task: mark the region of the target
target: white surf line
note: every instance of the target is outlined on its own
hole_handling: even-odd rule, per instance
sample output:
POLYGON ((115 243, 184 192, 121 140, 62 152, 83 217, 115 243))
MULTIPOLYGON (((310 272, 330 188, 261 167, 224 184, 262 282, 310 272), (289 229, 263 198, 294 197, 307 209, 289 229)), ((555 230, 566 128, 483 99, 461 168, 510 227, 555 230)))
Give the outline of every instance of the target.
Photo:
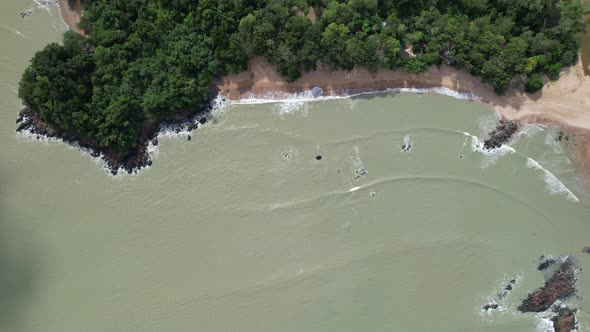
POLYGON ((352 96, 331 96, 317 97, 317 98, 301 96, 294 95, 291 97, 284 97, 275 99, 273 98, 266 98, 263 96, 260 97, 246 98, 238 100, 230 101, 230 104, 235 105, 255 105, 259 104, 280 103, 303 102, 312 102, 332 100, 346 99, 352 96))
MULTIPOLYGON (((463 93, 452 90, 445 87, 436 87, 434 88, 385 88, 381 90, 369 91, 351 94, 349 95, 333 95, 314 97, 311 94, 311 90, 307 90, 297 93, 291 93, 273 92, 262 95, 255 95, 247 96, 238 100, 228 102, 233 105, 240 105, 276 103, 305 102, 312 102, 332 100, 351 99, 349 98, 382 93, 395 93, 402 92, 423 94, 422 93, 432 92, 462 100, 477 100, 482 99, 478 96, 470 93, 463 93)), ((341 89, 344 91, 347 89, 341 89)))
MULTIPOLYGON (((61 7, 57 3, 56 1, 57 7, 61 21, 66 30, 69 30, 69 26, 67 24, 64 19, 64 15, 63 17, 61 7)), ((58 30, 55 26, 53 27, 57 29, 55 30, 58 30)))
MULTIPOLYGON (((487 168, 492 167, 497 163, 498 159, 508 154, 515 154, 516 150, 510 146, 503 144, 498 148, 489 150, 484 148, 484 142, 479 139, 478 137, 473 135, 468 132, 463 132, 457 131, 457 133, 461 133, 467 138, 471 138, 471 150, 474 152, 478 152, 485 157, 481 160, 480 168, 487 168)), ((464 146, 466 143, 464 141, 464 146)))
MULTIPOLYGON (((539 170, 544 172, 544 179, 547 191, 552 194, 565 195, 569 201, 579 202, 579 198, 553 174, 549 171, 541 166, 537 161, 527 156, 527 162, 526 164, 527 168, 539 170)), ((517 150, 507 145, 503 145, 499 148, 491 150, 487 150, 483 148, 483 142, 477 137, 467 132, 462 133, 467 137, 471 137, 472 141, 472 151, 481 153, 486 157, 491 158, 488 160, 482 160, 482 167, 486 168, 494 165, 498 158, 502 157, 507 154, 515 154, 517 150)))
POLYGON ((24 35, 24 34, 17 30, 10 27, 4 25, 0 25, 0 27, 1 27, 8 30, 13 32, 19 36, 24 38, 28 38, 28 37, 24 35))
POLYGON ((534 169, 544 172, 544 180, 546 185, 546 189, 552 194, 565 195, 568 200, 575 202, 579 202, 579 198, 566 186, 554 175, 548 170, 543 167, 535 160, 531 158, 527 158, 527 162, 526 164, 527 168, 534 169))
MULTIPOLYGON (((275 110, 280 116, 297 112, 307 115, 308 111, 308 105, 313 102, 318 102, 336 100, 352 100, 356 97, 368 96, 386 93, 386 94, 403 93, 401 92, 422 94, 425 93, 434 93, 447 96, 461 100, 480 100, 480 97, 469 93, 461 93, 444 87, 426 88, 397 88, 387 88, 356 93, 346 94, 347 89, 341 89, 329 92, 329 95, 315 96, 313 94, 312 89, 294 93, 290 93, 277 91, 273 91, 260 95, 248 94, 237 100, 227 100, 227 105, 249 105, 270 104, 279 105, 275 110), (342 95, 335 95, 339 90, 342 95)), ((223 95, 220 93, 216 99, 223 95)))
MULTIPOLYGON (((53 16, 48 5, 51 4, 51 1, 38 0, 34 0, 34 1, 37 5, 39 8, 43 8, 48 12, 50 16, 53 16)), ((57 2, 54 3, 57 4, 57 2)))

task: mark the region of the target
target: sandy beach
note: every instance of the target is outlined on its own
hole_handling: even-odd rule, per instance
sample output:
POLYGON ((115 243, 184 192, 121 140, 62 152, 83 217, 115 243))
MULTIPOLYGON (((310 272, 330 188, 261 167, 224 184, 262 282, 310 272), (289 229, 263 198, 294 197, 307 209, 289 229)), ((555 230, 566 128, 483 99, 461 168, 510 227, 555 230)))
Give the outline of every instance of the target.
POLYGON ((78 33, 83 34, 82 30, 77 27, 78 22, 79 23, 81 15, 83 14, 83 10, 81 5, 80 0, 75 1, 71 7, 68 0, 58 0, 57 2, 60 13, 64 22, 68 27, 70 29, 78 33))
MULTIPOLYGON (((427 71, 418 75, 406 73, 400 70, 382 70, 371 72, 365 68, 356 68, 351 71, 332 71, 325 66, 320 65, 316 71, 305 73, 297 81, 289 83, 279 74, 274 66, 261 58, 253 58, 249 62, 247 71, 220 79, 218 86, 220 93, 232 100, 239 100, 244 98, 263 97, 272 92, 287 92, 291 93, 304 91, 319 87, 328 93, 346 90, 375 91, 397 88, 430 88, 443 87, 462 93, 468 93, 481 97, 480 101, 489 104, 505 118, 531 124, 558 125, 573 139, 573 147, 570 151, 573 163, 577 165, 586 181, 590 184, 590 76, 585 76, 581 60, 576 66, 563 69, 559 80, 554 82, 547 81, 542 91, 534 94, 528 94, 512 88, 505 95, 499 96, 486 84, 481 82, 480 78, 446 65, 431 68, 427 71)), ((73 31, 80 32, 77 25, 83 12, 78 0, 71 8, 66 0, 59 0, 60 11, 65 22, 73 31)))
POLYGON ((238 100, 243 98, 262 97, 272 92, 297 92, 309 90, 316 86, 321 88, 327 93, 350 89, 357 90, 385 90, 391 88, 430 88, 443 87, 462 93, 469 93, 480 97, 482 102, 488 103, 505 118, 531 124, 558 125, 569 135, 573 137, 572 162, 578 164, 586 180, 590 183, 590 76, 585 76, 580 60, 578 65, 563 70, 560 79, 555 82, 548 81, 542 91, 532 95, 512 89, 502 96, 497 95, 489 86, 468 72, 444 65, 439 68, 433 67, 419 75, 409 74, 402 71, 381 70, 373 73, 364 68, 358 68, 349 72, 341 71, 331 71, 327 68, 320 66, 317 71, 306 73, 295 82, 287 83, 271 64, 260 58, 255 58, 249 61, 248 71, 223 78, 218 86, 220 91, 231 100, 238 100))

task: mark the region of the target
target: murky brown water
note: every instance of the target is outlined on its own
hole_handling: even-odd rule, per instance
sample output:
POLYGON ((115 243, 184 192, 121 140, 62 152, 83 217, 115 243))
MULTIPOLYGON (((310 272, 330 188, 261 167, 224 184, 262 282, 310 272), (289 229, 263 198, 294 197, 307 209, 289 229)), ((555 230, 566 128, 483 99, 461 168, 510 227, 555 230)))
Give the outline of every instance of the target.
MULTIPOLYGON (((588 271, 590 256, 581 254, 580 248, 590 244, 590 213, 574 196, 582 197, 567 159, 549 130, 531 127, 515 145, 488 156, 473 146, 479 141, 464 132, 480 136, 489 131, 495 120, 488 106, 429 93, 421 95, 405 93, 371 98, 307 102, 299 100, 277 104, 230 105, 216 111, 216 120, 195 132, 190 142, 183 137, 161 137, 154 165, 138 176, 109 177, 98 162, 63 144, 16 136, 14 120, 20 105, 16 95, 18 78, 35 50, 58 38, 63 29, 55 11, 40 11, 23 20, 18 13, 35 5, 32 1, 8 0, 0 2, 0 37, 3 47, 0 57, 0 317, 0 331, 47 332, 90 331, 532 331, 546 323, 540 316, 518 314, 515 309, 523 295, 543 283, 534 261, 542 254, 573 254, 588 271), (514 277, 519 280, 515 290, 500 303, 503 311, 484 315, 479 309, 499 292, 503 282, 514 277), (403 144, 412 146, 411 152, 401 152, 403 144)), ((572 302, 582 309, 579 318, 583 328, 590 326, 584 298, 572 302)), ((580 295, 590 291, 589 278, 580 279, 580 295)))

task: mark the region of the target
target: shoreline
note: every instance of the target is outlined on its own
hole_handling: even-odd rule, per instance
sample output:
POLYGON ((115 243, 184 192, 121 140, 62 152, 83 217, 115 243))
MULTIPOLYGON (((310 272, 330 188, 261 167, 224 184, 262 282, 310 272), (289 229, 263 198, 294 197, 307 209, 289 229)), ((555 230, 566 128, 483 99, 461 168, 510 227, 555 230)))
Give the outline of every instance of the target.
MULTIPOLYGON (((590 76, 585 76, 581 56, 575 66, 563 69, 559 80, 554 82, 547 81, 541 91, 531 95, 511 88, 505 95, 499 96, 479 78, 463 70, 446 65, 430 68, 425 72, 417 75, 405 73, 400 70, 381 70, 371 72, 365 68, 356 68, 349 72, 343 71, 333 71, 320 64, 316 71, 303 73, 301 78, 291 83, 286 82, 273 65, 258 56, 249 60, 247 71, 219 78, 217 86, 218 94, 232 101, 244 100, 257 97, 264 99, 271 93, 301 93, 319 86, 324 92, 344 96, 343 91, 374 92, 384 92, 390 89, 432 89, 443 88, 462 94, 477 96, 477 100, 489 105, 505 119, 525 124, 556 125, 566 132, 569 137, 575 138, 573 146, 568 153, 573 164, 580 172, 586 184, 590 185, 590 76)), ((68 27, 75 32, 83 33, 77 26, 83 11, 79 0, 71 8, 68 4, 68 0, 58 0, 60 14, 68 27)))
POLYGON ((576 66, 563 69, 560 79, 554 82, 546 82, 543 90, 534 94, 528 94, 511 88, 505 95, 496 95, 494 91, 478 77, 472 75, 465 71, 449 66, 432 67, 422 74, 409 74, 399 70, 379 70, 373 73, 364 68, 356 68, 349 72, 343 71, 332 71, 328 68, 321 66, 316 71, 304 73, 297 81, 289 83, 277 72, 273 65, 262 59, 257 57, 249 60, 248 71, 220 78, 218 86, 221 95, 233 101, 255 98, 265 99, 268 95, 282 93, 299 93, 311 90, 315 87, 319 87, 326 93, 345 96, 341 91, 376 92, 384 92, 390 89, 432 89, 443 88, 462 94, 477 96, 479 100, 491 106, 507 119, 527 123, 556 123, 566 125, 572 128, 590 130, 590 93, 590 76, 584 76, 580 60, 576 66))
POLYGON ((344 91, 369 92, 376 93, 399 89, 433 90, 443 88, 459 94, 475 96, 474 100, 487 104, 503 118, 512 121, 517 121, 522 124, 556 125, 572 139, 573 145, 568 154, 575 167, 579 170, 586 183, 590 185, 590 76, 585 76, 581 60, 574 66, 562 69, 559 81, 546 81, 543 90, 532 95, 512 88, 504 95, 499 96, 479 78, 463 70, 445 65, 429 68, 426 72, 419 74, 409 74, 399 70, 381 70, 371 72, 365 68, 356 68, 349 72, 343 71, 332 71, 328 68, 320 65, 316 71, 303 73, 301 78, 291 83, 282 78, 274 66, 259 56, 249 60, 247 71, 221 78, 218 83, 219 94, 235 102, 251 99, 267 99, 273 101, 272 95, 291 94, 309 91, 316 87, 321 88, 326 95, 345 96, 344 91))
POLYGON ((61 17, 66 26, 71 30, 79 34, 84 34, 82 30, 78 28, 77 24, 78 24, 83 13, 83 9, 81 5, 80 0, 76 0, 73 7, 68 4, 68 0, 57 0, 58 8, 61 17))

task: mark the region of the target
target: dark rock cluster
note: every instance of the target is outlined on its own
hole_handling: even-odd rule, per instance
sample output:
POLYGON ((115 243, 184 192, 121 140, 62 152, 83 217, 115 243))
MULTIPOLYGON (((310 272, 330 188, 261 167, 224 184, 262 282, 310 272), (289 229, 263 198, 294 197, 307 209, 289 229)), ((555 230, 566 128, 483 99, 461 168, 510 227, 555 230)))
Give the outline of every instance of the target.
POLYGON ((24 11, 23 10, 20 14, 20 17, 23 18, 25 18, 31 16, 33 14, 33 10, 29 9, 24 11))
POLYGON ((516 278, 512 278, 506 282, 502 283, 501 289, 497 294, 496 299, 492 300, 490 300, 490 302, 483 305, 482 309, 487 312, 496 310, 500 308, 500 307, 496 302, 496 300, 502 300, 506 298, 514 288, 516 286, 517 280, 516 278))
POLYGON ((519 311, 524 312, 542 312, 547 310, 558 300, 562 300, 574 295, 576 291, 575 286, 576 279, 575 276, 576 266, 572 258, 568 257, 559 267, 550 278, 546 281, 544 286, 531 293, 527 297, 518 308, 519 311))
POLYGON ((576 317, 575 315, 578 310, 566 308, 568 307, 563 307, 558 310, 556 316, 551 319, 553 323, 554 331, 557 332, 569 332, 577 330, 576 317))
MULTIPOLYGON (((42 137, 60 139, 69 144, 77 145, 82 149, 87 150, 94 157, 101 157, 105 162, 105 166, 112 175, 116 175, 121 168, 129 174, 135 173, 142 168, 153 165, 148 151, 148 147, 150 142, 154 145, 158 145, 158 125, 151 123, 144 123, 137 147, 126 155, 120 156, 116 152, 109 149, 98 146, 95 142, 85 140, 52 128, 46 123, 41 118, 38 114, 25 107, 20 111, 16 121, 17 125, 16 132, 22 132, 27 131, 39 139, 42 137)), ((169 123, 177 128, 174 130, 178 132, 185 130, 191 131, 199 127, 197 126, 206 122, 206 117, 199 118, 198 121, 194 121, 194 116, 187 115, 184 119, 177 120, 169 123)), ((187 140, 191 140, 190 134, 187 140)))
POLYGON ((513 278, 508 281, 508 282, 503 288, 501 292, 498 294, 498 298, 501 299, 505 298, 513 289, 517 281, 515 278, 513 278))
POLYGON ((491 304, 487 304, 483 306, 483 310, 486 311, 495 310, 499 308, 499 305, 495 303, 489 303, 491 304))
POLYGON ((355 170, 355 174, 353 178, 353 180, 357 180, 367 175, 368 173, 368 171, 362 168, 360 168, 355 170))
POLYGON ((487 150, 492 150, 500 147, 504 144, 508 143, 516 132, 517 132, 519 127, 519 123, 515 121, 505 120, 500 120, 499 125, 489 134, 489 138, 484 141, 484 148, 487 150))
POLYGON ((557 134, 556 141, 561 142, 565 141, 568 142, 570 141, 570 135, 567 134, 562 131, 559 131, 557 134))
POLYGON ((540 262, 537 268, 538 271, 544 271, 554 264, 555 264, 555 260, 551 258, 545 258, 543 255, 540 259, 540 262))

